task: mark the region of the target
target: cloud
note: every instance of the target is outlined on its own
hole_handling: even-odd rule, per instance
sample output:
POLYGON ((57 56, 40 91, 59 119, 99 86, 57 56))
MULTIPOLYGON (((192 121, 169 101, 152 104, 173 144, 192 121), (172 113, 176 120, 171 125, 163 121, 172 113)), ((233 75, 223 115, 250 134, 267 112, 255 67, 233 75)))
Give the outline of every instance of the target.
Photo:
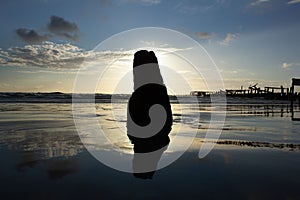
POLYGON ((112 5, 112 1, 110 0, 99 0, 100 4, 100 5, 104 6, 108 5, 112 5))
POLYGON ((181 13, 188 14, 205 13, 212 10, 219 9, 229 4, 231 2, 227 0, 217 0, 201 1, 191 0, 187 0, 185 1, 179 1, 173 8, 181 13))
POLYGON ((24 28, 20 28, 15 31, 18 36, 25 42, 30 43, 36 43, 40 42, 45 41, 51 36, 47 34, 46 35, 42 35, 38 34, 35 30, 32 30, 24 28))
POLYGON ((37 67, 47 69, 78 69, 80 65, 84 60, 86 58, 90 58, 96 55, 90 51, 86 51, 74 45, 68 43, 64 44, 59 44, 51 42, 43 42, 42 44, 38 44, 26 45, 23 47, 14 47, 10 48, 6 51, 0 51, 0 66, 8 66, 31 67, 37 67))
POLYGON ((270 1, 271 0, 257 0, 249 4, 251 6, 258 6, 262 4, 270 1))
POLYGON ((284 62, 282 65, 282 68, 285 69, 286 69, 292 66, 293 64, 292 63, 288 63, 284 62))
POLYGON ((59 36, 64 37, 71 40, 75 40, 78 38, 78 34, 77 34, 79 30, 78 26, 74 23, 70 22, 66 20, 61 17, 55 16, 51 16, 50 21, 47 26, 48 30, 52 33, 59 36))
POLYGON ((222 45, 227 45, 225 46, 229 45, 229 43, 235 39, 237 39, 237 35, 232 33, 227 33, 227 34, 224 40, 219 43, 222 45))
POLYGON ((99 0, 100 5, 103 6, 108 6, 117 5, 119 6, 123 4, 137 4, 145 6, 149 6, 156 5, 160 4, 162 1, 163 0, 114 0, 116 1, 110 0, 99 0))
POLYGON ((0 88, 6 88, 10 86, 10 84, 4 83, 0 83, 0 88))
POLYGON ((288 4, 293 4, 300 3, 300 0, 292 0, 288 2, 286 3, 288 4))
POLYGON ((79 37, 78 33, 79 29, 77 25, 57 16, 52 16, 49 23, 47 24, 47 28, 49 32, 43 35, 39 34, 39 33, 32 29, 22 28, 18 28, 15 32, 24 42, 29 43, 40 43, 46 41, 51 38, 57 36, 65 38, 69 40, 75 40, 79 37))
POLYGON ((300 66, 300 63, 289 63, 285 62, 281 64, 283 65, 281 67, 284 69, 290 69, 292 67, 296 66, 300 66))
POLYGON ((144 5, 156 5, 161 3, 161 0, 129 0, 126 2, 134 3, 138 3, 144 5))
POLYGON ((54 32, 54 33, 63 31, 64 32, 74 32, 78 31, 78 28, 76 24, 74 23, 69 22, 61 17, 55 16, 51 16, 50 20, 50 24, 49 22, 48 27, 49 31, 54 32))
MULTIPOLYGON (((127 61, 133 59, 133 55, 138 49, 125 50, 105 51, 99 51, 85 50, 75 45, 68 43, 60 44, 52 42, 47 41, 40 44, 29 44, 22 47, 12 47, 6 50, 0 50, 0 66, 8 66, 30 68, 34 67, 39 69, 34 70, 34 72, 43 72, 43 70, 47 70, 51 72, 63 73, 65 72, 69 73, 73 73, 81 67, 91 66, 100 67, 104 67, 110 64, 115 61, 123 59, 127 61), (82 66, 83 61, 85 66, 82 66)), ((167 53, 180 51, 186 49, 180 49, 169 47, 158 47, 152 49, 161 55, 167 53)), ((30 72, 31 74, 32 70, 31 68, 30 72)), ((23 73, 27 72, 19 71, 23 73)))
POLYGON ((194 34, 194 35, 201 39, 209 39, 215 36, 215 34, 213 33, 209 34, 211 33, 203 32, 197 32, 195 33, 194 34))
POLYGON ((220 74, 221 72, 222 76, 227 77, 237 77, 242 78, 251 77, 248 75, 255 76, 255 73, 252 71, 248 69, 240 68, 239 68, 233 67, 235 68, 225 69, 220 70, 220 74))

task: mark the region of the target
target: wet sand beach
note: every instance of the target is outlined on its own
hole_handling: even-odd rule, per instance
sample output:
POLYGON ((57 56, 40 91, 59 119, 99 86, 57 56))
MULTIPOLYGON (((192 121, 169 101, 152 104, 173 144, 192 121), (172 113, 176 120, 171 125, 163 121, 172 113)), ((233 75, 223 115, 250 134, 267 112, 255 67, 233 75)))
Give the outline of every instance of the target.
MULTIPOLYGON (((1 198, 6 199, 67 199, 95 198, 104 199, 144 199, 165 198, 180 199, 184 198, 195 199, 300 199, 300 193, 298 187, 300 180, 300 173, 299 169, 300 161, 300 122, 291 120, 291 111, 288 104, 278 104, 270 103, 250 104, 232 103, 227 105, 227 115, 223 131, 213 150, 204 159, 199 159, 198 154, 208 127, 211 111, 208 104, 201 104, 199 124, 194 124, 187 121, 184 130, 188 134, 190 130, 197 129, 198 133, 192 145, 180 158, 170 165, 156 172, 151 180, 136 179, 132 174, 118 171, 105 166, 93 157, 85 148, 77 134, 74 124, 71 103, 0 103, 0 109, 0 153, 2 162, 0 166, 0 178, 1 198)), ((109 113, 110 103, 98 103, 97 108, 97 118, 111 128, 111 137, 115 144, 128 151, 132 151, 132 146, 124 135, 119 135, 114 131, 118 130, 112 117, 109 113)), ((176 104, 172 104, 173 109, 175 130, 178 124, 175 118, 181 115, 176 112, 176 104)), ((118 123, 125 126, 126 121, 120 117, 118 123)), ((120 103, 119 108, 125 107, 126 103, 120 103)), ((297 106, 294 111, 300 111, 297 106)))

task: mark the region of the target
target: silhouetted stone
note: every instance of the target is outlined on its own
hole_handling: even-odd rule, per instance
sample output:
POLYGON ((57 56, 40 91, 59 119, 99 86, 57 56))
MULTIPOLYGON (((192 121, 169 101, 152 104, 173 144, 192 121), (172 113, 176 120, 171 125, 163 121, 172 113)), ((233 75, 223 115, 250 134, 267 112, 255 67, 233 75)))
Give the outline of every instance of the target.
MULTIPOLYGON (((142 50, 135 53, 133 63, 134 91, 128 102, 127 123, 127 134, 134 147, 134 153, 147 153, 156 151, 159 156, 155 155, 149 157, 145 155, 144 157, 139 155, 139 162, 134 162, 134 165, 138 165, 141 162, 152 159, 151 162, 155 162, 155 167, 160 158, 170 141, 168 134, 170 133, 172 125, 172 113, 168 94, 161 75, 157 59, 153 51, 142 50), (149 112, 150 108, 157 103, 162 106, 167 113, 166 120, 159 132, 151 134, 153 136, 147 137, 146 132, 141 132, 134 126, 145 127, 151 123, 149 112)), ((150 178, 154 175, 155 168, 152 172, 135 174, 135 177, 144 178, 150 178)))

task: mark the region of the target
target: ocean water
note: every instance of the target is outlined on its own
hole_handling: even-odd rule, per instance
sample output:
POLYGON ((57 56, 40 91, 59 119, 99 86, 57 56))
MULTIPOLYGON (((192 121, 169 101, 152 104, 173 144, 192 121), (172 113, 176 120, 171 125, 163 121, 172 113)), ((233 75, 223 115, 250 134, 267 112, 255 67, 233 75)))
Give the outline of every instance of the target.
MULTIPOLYGON (((229 99, 226 107, 226 118, 222 133, 213 150, 203 160, 197 156, 208 128, 214 110, 206 99, 200 100, 200 105, 194 106, 188 103, 179 105, 174 101, 172 105, 174 124, 170 136, 172 144, 180 126, 180 133, 183 139, 189 137, 191 133, 198 132, 192 144, 180 158, 169 166, 157 171, 151 180, 143 180, 135 178, 132 174, 114 170, 97 161, 86 149, 77 133, 73 118, 70 96, 62 97, 58 100, 44 96, 36 98, 29 95, 25 98, 6 96, 2 94, 0 106, 0 154, 1 158, 0 171, 0 181, 1 199, 15 199, 19 198, 32 199, 77 199, 82 198, 117 199, 121 198, 130 199, 176 198, 245 199, 300 199, 300 193, 298 187, 300 180, 300 121, 292 120, 292 116, 298 118, 300 111, 296 104, 292 110, 288 102, 280 101, 266 101, 262 99, 229 99)), ((112 105, 108 99, 103 97, 96 104, 96 116, 91 113, 83 113, 83 117, 95 117, 106 131, 108 139, 117 147, 132 154, 132 147, 126 135, 126 97, 112 105)), ((96 144, 91 143, 96 149, 106 148, 105 144, 96 144)), ((179 147, 181 142, 177 140, 175 146, 179 147)))

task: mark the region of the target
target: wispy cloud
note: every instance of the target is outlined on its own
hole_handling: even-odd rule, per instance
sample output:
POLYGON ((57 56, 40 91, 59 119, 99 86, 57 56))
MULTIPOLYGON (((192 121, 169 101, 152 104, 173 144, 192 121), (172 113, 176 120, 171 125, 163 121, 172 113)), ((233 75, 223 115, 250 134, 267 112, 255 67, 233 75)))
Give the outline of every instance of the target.
POLYGON ((220 42, 218 42, 222 45, 227 45, 225 46, 229 45, 230 42, 236 39, 237 39, 237 35, 232 33, 227 33, 226 37, 225 38, 225 39, 220 42))
POLYGON ((181 1, 174 6, 174 9, 182 13, 187 14, 194 14, 199 12, 204 13, 210 10, 212 10, 216 8, 220 8, 230 2, 231 1, 225 0, 218 0, 200 1, 187 0, 185 1, 181 1))
POLYGON ((252 6, 258 6, 265 3, 270 2, 270 0, 257 0, 255 1, 250 3, 249 5, 252 6))
POLYGON ((181 13, 188 14, 194 14, 198 12, 199 10, 200 12, 200 8, 199 6, 185 5, 181 5, 175 8, 181 13))
POLYGON ((112 3, 112 1, 110 0, 99 0, 101 6, 102 4, 102 6, 111 5, 112 3))
POLYGON ((161 0, 99 0, 100 5, 103 6, 112 6, 116 5, 119 6, 125 4, 136 4, 144 6, 154 6, 159 4, 163 1, 161 0))
POLYGON ((288 63, 284 62, 282 65, 283 70, 284 69, 287 69, 293 65, 292 63, 288 63))
POLYGON ((288 2, 286 3, 288 4, 293 4, 300 3, 300 0, 292 0, 288 2))
POLYGON ((0 88, 6 88, 10 86, 10 84, 4 83, 0 83, 0 88))
POLYGON ((147 5, 156 5, 161 3, 161 0, 132 0, 132 1, 147 5))
POLYGON ((148 6, 157 5, 161 3, 161 0, 118 0, 115 2, 119 4, 122 3, 120 4, 125 3, 136 3, 141 5, 148 6))
POLYGON ((202 39, 209 39, 214 37, 215 35, 215 33, 200 32, 195 32, 194 35, 199 38, 202 39))
POLYGON ((285 62, 281 64, 283 65, 281 66, 283 69, 287 69, 286 70, 291 68, 292 67, 296 66, 300 66, 300 63, 289 63, 285 62))

